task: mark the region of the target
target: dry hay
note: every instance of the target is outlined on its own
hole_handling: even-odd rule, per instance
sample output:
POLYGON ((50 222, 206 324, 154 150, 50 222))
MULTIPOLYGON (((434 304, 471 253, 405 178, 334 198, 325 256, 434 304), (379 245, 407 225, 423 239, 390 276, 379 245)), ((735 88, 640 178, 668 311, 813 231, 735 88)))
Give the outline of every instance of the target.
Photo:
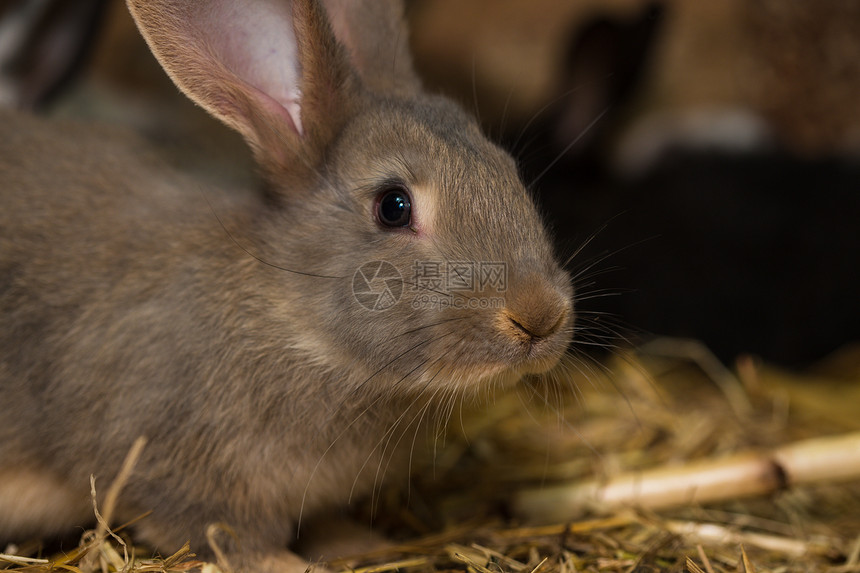
MULTIPOLYGON (((860 571, 860 478, 854 473, 860 461, 860 407, 860 347, 849 348, 805 373, 788 373, 742 357, 730 372, 694 342, 662 340, 614 360, 604 369, 571 374, 570 392, 559 394, 557 385, 535 386, 498 400, 491 408, 460 416, 445 442, 424 465, 419 462, 409 491, 387 490, 357 510, 360 519, 371 519, 398 544, 381 551, 327 563, 330 570, 365 573, 404 572, 537 573, 683 571, 694 572, 860 571), (737 480, 738 459, 758 469, 737 480), (681 492, 682 503, 649 492, 681 492), (620 497, 610 504, 610 490, 620 497)), ((198 562, 187 546, 171 557, 141 559, 118 529, 107 528, 112 503, 122 486, 116 482, 105 498, 97 530, 85 533, 78 550, 44 559, 21 554, 0 556, 9 570, 32 572, 63 570, 76 572, 224 571, 218 564, 198 562)))

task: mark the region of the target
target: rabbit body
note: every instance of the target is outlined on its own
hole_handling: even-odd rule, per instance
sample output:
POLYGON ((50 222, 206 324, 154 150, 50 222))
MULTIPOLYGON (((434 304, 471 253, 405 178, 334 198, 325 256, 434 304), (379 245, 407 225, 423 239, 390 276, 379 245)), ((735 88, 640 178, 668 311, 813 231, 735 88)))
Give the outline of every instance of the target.
MULTIPOLYGON (((166 552, 189 540, 196 551, 206 554, 206 525, 223 521, 236 532, 238 563, 246 569, 296 570, 305 565, 286 550, 301 516, 312 516, 366 493, 399 464, 397 451, 412 448, 422 423, 442 420, 458 400, 482 395, 554 366, 568 345, 574 320, 569 278, 556 262, 545 231, 511 159, 482 136, 474 121, 450 101, 416 91, 410 80, 404 93, 376 91, 363 66, 349 67, 319 5, 305 0, 289 7, 297 42, 301 115, 246 86, 246 80, 218 80, 223 92, 188 84, 165 41, 179 34, 176 22, 162 39, 162 13, 180 14, 165 2, 129 3, 143 32, 179 86, 221 120, 242 132, 256 153, 266 181, 259 191, 208 188, 168 166, 139 138, 112 130, 4 113, 0 119, 0 175, 4 208, 0 213, 0 388, 4 413, 0 420, 0 541, 59 532, 89 521, 89 475, 107 486, 137 436, 149 441, 120 498, 119 521, 152 512, 136 526, 137 536, 166 552), (420 261, 503 262, 506 273, 502 307, 482 308, 467 304, 425 309, 410 303, 421 290, 413 277, 420 261), (357 268, 374 261, 388 262, 400 273, 401 301, 383 310, 368 309, 354 293, 357 268), (379 222, 380 195, 390 188, 405 190, 412 202, 410 224, 390 229, 379 222)), ((453 298, 478 302, 484 294, 472 286, 453 298)), ((237 66, 215 64, 209 70, 215 76, 237 66)))
MULTIPOLYGON (((61 477, 79 493, 74 506, 84 511, 72 518, 89 522, 87 495, 90 472, 107 484, 138 434, 151 442, 124 496, 129 503, 140 496, 144 505, 128 507, 128 518, 152 509, 165 516, 151 537, 155 543, 173 542, 167 523, 189 536, 188 515, 201 513, 200 502, 252 508, 254 492, 276 492, 267 504, 257 504, 256 512, 282 502, 298 508, 308 485, 308 509, 330 495, 315 488, 332 480, 324 464, 313 481, 295 471, 298 465, 312 469, 323 453, 307 437, 321 436, 320 447, 336 441, 324 422, 339 397, 306 381, 295 355, 315 338, 296 329, 301 319, 286 306, 301 295, 283 283, 284 273, 258 263, 231 244, 195 182, 183 179, 155 160, 141 161, 139 144, 127 149, 117 145, 116 134, 74 132, 75 147, 62 146, 52 158, 63 189, 38 179, 39 164, 7 164, 15 148, 51 149, 57 127, 24 117, 3 117, 16 136, 4 139, 0 169, 8 182, 2 221, 2 310, 6 325, 2 330, 2 377, 5 415, 0 427, 0 442, 5 460, 18 460, 24 470, 61 477), (266 287, 277 296, 261 305, 266 287), (203 491, 186 492, 192 484, 203 491)), ((228 228, 260 222, 259 212, 240 197, 223 194, 212 206, 228 228)), ((352 462, 340 455, 337 470, 356 478, 360 452, 351 433, 335 443, 334 460, 342 446, 352 462)), ((290 521, 261 519, 258 512, 253 522, 275 528, 290 521)), ((12 521, 0 530, 3 534, 22 533, 12 521)), ((309 291, 319 296, 319 284, 309 291)))

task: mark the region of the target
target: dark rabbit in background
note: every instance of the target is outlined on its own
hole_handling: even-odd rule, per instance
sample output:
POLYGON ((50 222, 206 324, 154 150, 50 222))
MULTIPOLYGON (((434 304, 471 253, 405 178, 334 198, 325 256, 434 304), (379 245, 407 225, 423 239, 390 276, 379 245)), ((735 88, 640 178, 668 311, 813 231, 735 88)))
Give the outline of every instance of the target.
POLYGON ((300 571, 308 564, 288 549, 301 520, 319 515, 373 489, 401 450, 411 448, 422 424, 441 423, 459 401, 480 397, 556 366, 567 348, 573 332, 573 291, 510 157, 483 137, 474 121, 448 100, 423 94, 411 67, 400 6, 396 2, 208 1, 129 0, 131 12, 157 58, 182 91, 217 118, 241 133, 253 149, 266 185, 255 191, 213 189, 172 170, 139 138, 110 129, 2 113, 0 148, 3 206, 0 215, 0 389, 3 409, 0 431, 0 541, 70 531, 91 521, 90 474, 107 487, 136 438, 144 435, 149 441, 119 501, 117 522, 150 513, 135 526, 137 538, 167 553, 190 540, 196 553, 207 553, 206 526, 219 521, 237 534, 227 551, 232 564, 245 570, 300 571), (485 290, 483 267, 504 269, 503 282, 485 290))
MULTIPOLYGON (((555 72, 559 88, 525 126, 510 124, 502 142, 518 159, 524 179, 534 190, 561 253, 578 250, 576 264, 592 275, 589 284, 579 280, 580 295, 586 288, 598 296, 580 298, 577 310, 580 325, 577 340, 607 341, 616 333, 635 341, 661 335, 698 339, 726 365, 745 353, 790 367, 808 366, 856 339, 860 316, 860 274, 856 273, 860 252, 860 155, 855 151, 826 151, 808 157, 792 151, 783 135, 751 104, 731 108, 707 107, 644 113, 661 60, 660 48, 672 32, 678 34, 680 4, 650 3, 631 15, 595 14, 571 30, 562 64, 555 72)), ((792 16, 767 23, 792 38, 805 29, 796 12, 784 7, 792 16)), ((805 120, 823 112, 798 107, 796 114, 805 120)), ((821 6, 821 19, 840 12, 833 6, 821 6)), ((819 90, 851 90, 828 82, 819 90)), ((749 7, 749 11, 780 9, 780 5, 749 7)), ((812 35, 830 28, 819 23, 812 35)), ((815 14, 813 5, 800 13, 815 14)), ((738 77, 755 84, 761 79, 738 77)))

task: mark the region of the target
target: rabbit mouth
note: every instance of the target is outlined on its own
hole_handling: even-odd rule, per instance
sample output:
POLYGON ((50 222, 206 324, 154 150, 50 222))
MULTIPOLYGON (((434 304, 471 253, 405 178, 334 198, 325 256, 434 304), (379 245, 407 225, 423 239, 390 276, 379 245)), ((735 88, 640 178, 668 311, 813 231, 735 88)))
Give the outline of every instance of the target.
POLYGON ((573 319, 572 305, 560 297, 558 307, 542 314, 519 312, 515 309, 505 308, 496 313, 487 329, 467 335, 461 339, 461 345, 450 348, 439 364, 445 363, 441 373, 446 380, 458 387, 473 389, 492 387, 511 388, 526 376, 540 376, 552 370, 561 363, 572 337, 573 319))

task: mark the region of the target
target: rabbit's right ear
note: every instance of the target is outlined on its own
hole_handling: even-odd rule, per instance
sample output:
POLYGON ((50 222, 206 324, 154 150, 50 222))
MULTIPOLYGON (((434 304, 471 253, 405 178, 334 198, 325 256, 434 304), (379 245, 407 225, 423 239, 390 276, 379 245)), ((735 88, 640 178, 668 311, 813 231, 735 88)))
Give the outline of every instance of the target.
POLYGON ((313 0, 127 0, 130 12, 153 53, 176 85, 190 98, 224 123, 240 132, 252 147, 261 166, 271 173, 296 173, 314 166, 361 96, 361 88, 342 48, 336 40, 323 7, 313 0))

